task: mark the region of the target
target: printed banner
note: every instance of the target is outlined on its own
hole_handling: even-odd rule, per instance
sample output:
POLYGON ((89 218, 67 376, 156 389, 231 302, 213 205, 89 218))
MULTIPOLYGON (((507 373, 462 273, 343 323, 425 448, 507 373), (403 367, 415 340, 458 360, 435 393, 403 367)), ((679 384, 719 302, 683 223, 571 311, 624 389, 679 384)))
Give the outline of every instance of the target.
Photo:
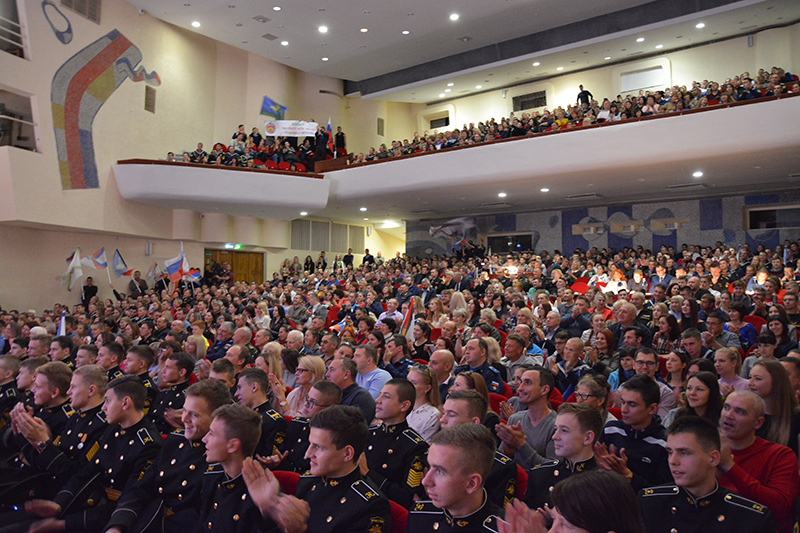
POLYGON ((270 120, 266 121, 264 130, 267 136, 300 137, 313 137, 317 130, 317 123, 300 121, 280 120, 270 120))

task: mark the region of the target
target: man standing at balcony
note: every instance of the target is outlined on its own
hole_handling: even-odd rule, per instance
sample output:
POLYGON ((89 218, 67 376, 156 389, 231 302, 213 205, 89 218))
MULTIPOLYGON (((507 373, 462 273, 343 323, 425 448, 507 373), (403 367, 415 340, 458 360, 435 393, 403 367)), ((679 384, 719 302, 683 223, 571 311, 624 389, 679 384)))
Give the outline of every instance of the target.
POLYGON ((592 93, 584 89, 583 85, 579 85, 580 92, 578 94, 576 99, 576 103, 580 105, 584 103, 589 104, 591 98, 593 98, 592 93))
POLYGON ((128 289, 128 293, 133 297, 143 296, 148 289, 148 285, 146 280, 141 278, 141 272, 137 270, 134 272, 133 277, 129 283, 128 289))

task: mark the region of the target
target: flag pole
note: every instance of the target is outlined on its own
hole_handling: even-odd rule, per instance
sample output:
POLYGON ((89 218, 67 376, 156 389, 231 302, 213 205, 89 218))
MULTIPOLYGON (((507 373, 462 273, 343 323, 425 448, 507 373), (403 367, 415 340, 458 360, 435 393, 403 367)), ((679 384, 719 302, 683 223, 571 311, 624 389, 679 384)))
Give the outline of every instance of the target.
MULTIPOLYGON (((113 283, 110 276, 110 270, 108 266, 108 264, 105 269, 106 269, 109 282, 110 285, 114 284, 113 283)), ((106 263, 107 265, 107 262, 106 263)))

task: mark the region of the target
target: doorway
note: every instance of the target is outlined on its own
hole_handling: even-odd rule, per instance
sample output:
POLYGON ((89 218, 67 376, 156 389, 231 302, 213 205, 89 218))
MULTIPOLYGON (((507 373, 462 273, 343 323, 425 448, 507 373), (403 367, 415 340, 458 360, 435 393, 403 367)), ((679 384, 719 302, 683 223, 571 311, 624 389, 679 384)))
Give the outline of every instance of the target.
POLYGON ((245 281, 249 282, 254 281, 258 284, 264 283, 264 253, 227 250, 220 250, 206 249, 204 255, 204 268, 207 272, 215 262, 220 263, 227 261, 231 266, 234 276, 234 281, 245 281))

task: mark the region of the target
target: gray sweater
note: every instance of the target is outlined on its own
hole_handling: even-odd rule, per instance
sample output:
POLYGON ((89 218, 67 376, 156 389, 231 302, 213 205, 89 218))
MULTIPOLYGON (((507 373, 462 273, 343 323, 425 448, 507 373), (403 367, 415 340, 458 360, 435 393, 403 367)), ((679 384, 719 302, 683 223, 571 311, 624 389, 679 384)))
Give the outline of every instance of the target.
POLYGON ((555 453, 554 443, 552 439, 555 429, 556 412, 552 411, 534 427, 531 423, 526 410, 513 414, 508 421, 508 425, 514 425, 522 421, 522 429, 526 437, 526 442, 520 450, 514 455, 514 460, 526 470, 546 461, 558 459, 555 453))

